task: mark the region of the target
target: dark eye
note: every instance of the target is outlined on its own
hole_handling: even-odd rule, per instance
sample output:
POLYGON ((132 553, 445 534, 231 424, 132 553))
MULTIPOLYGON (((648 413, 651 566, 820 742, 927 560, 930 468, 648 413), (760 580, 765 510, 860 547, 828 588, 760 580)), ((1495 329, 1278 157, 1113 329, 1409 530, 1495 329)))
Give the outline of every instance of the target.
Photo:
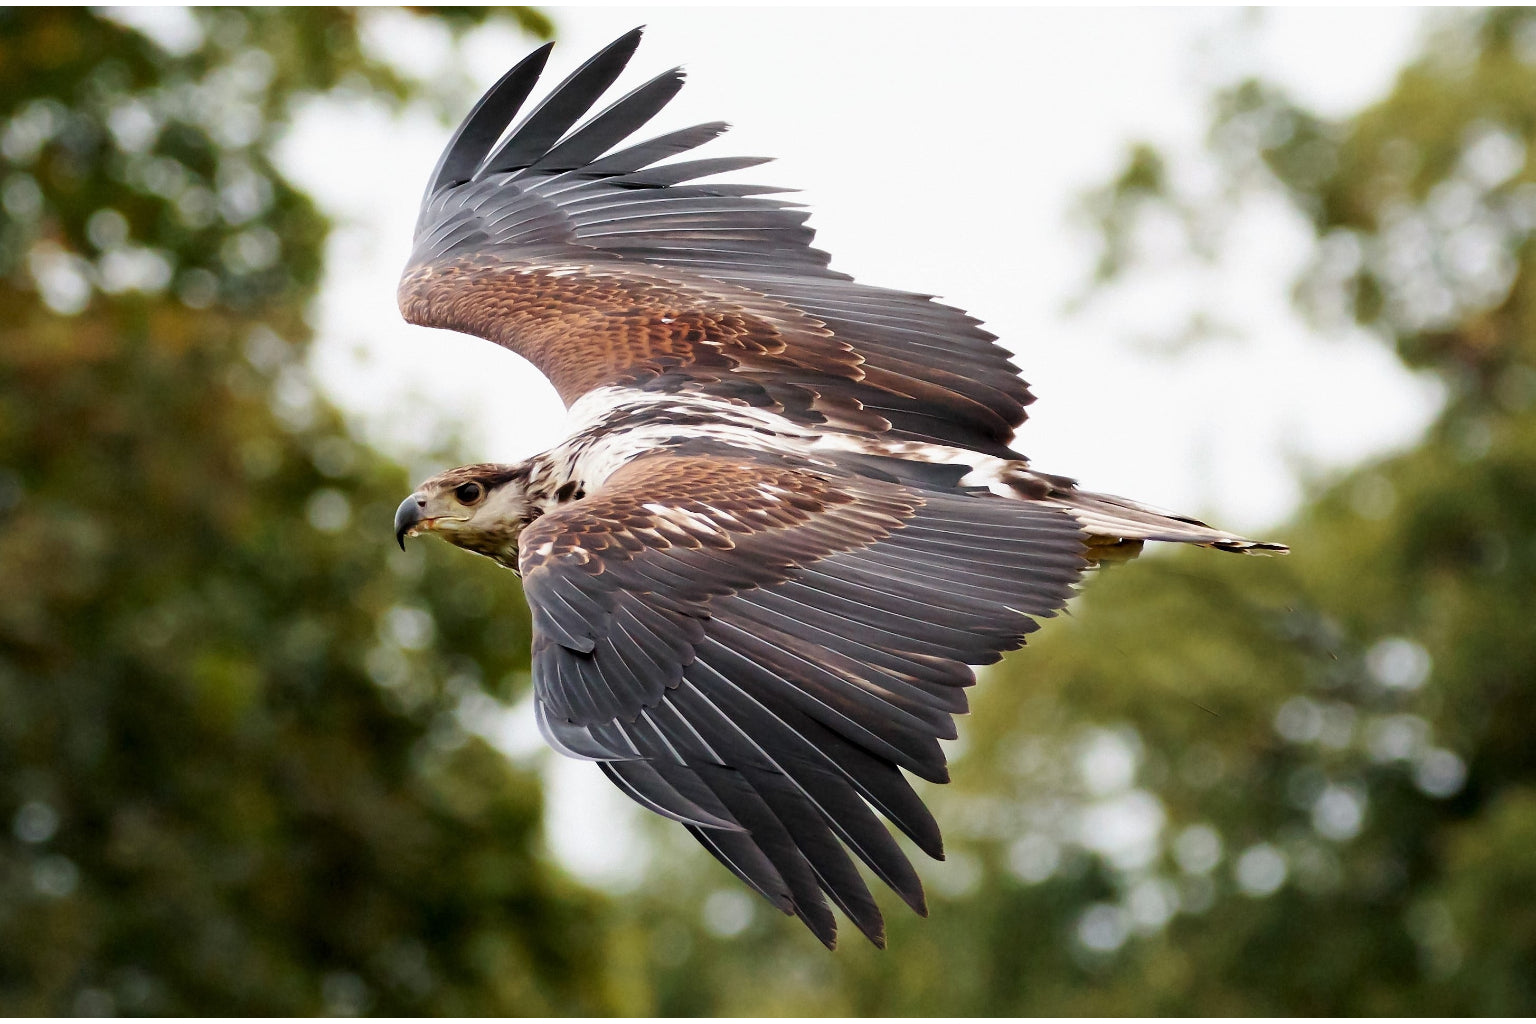
POLYGON ((477 503, 483 496, 484 490, 479 482, 471 481, 456 487, 455 496, 459 502, 466 505, 477 503))

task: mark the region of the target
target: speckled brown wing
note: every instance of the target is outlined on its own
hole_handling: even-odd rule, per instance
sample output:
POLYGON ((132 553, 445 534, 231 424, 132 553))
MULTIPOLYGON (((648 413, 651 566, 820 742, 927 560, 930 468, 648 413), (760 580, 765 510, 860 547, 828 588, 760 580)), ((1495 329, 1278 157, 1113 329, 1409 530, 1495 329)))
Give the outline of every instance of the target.
POLYGON ((673 69, 642 85, 574 128, 623 70, 640 39, 636 29, 594 56, 509 130, 543 68, 549 49, 542 47, 491 88, 461 125, 431 176, 398 299, 408 321, 484 336, 525 356, 550 378, 567 404, 601 384, 677 387, 780 409, 797 422, 952 444, 1002 456, 1031 396, 1005 352, 974 318, 927 296, 861 285, 829 269, 802 211, 769 195, 778 189, 698 179, 764 162, 754 158, 666 160, 695 148, 725 130, 722 123, 699 125, 616 150, 676 94, 683 76, 673 69))
POLYGON ((901 771, 940 783, 948 778, 939 739, 955 737, 953 715, 964 711, 972 665, 995 661, 1065 602, 1083 566, 1081 534, 1070 515, 1020 502, 928 490, 776 461, 756 453, 723 450, 713 455, 650 455, 627 465, 587 497, 539 517, 522 535, 520 563, 534 624, 533 663, 539 722, 550 742, 566 753, 599 761, 610 779, 640 804, 683 823, 715 856, 782 910, 798 916, 829 946, 836 927, 823 892, 874 942, 884 941, 881 915, 850 856, 850 850, 919 913, 925 905, 916 872, 875 813, 882 814, 930 855, 942 855, 938 828, 901 771))

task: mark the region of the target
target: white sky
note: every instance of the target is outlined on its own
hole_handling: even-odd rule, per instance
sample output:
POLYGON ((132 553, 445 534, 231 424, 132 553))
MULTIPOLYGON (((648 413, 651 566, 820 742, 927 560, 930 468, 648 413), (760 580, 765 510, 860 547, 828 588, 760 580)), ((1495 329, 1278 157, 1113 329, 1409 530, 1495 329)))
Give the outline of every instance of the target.
MULTIPOLYGON (((1287 294, 1308 242, 1299 222, 1277 204, 1248 212, 1229 258, 1213 271, 1170 261, 1070 317, 1064 307, 1085 281, 1093 253, 1090 238, 1067 218, 1079 195, 1112 175, 1131 140, 1143 137, 1187 155, 1194 175, 1212 87, 1253 71, 1287 83, 1301 100, 1328 114, 1344 114, 1383 94, 1417 41, 1418 11, 1294 9, 1255 15, 1230 10, 584 9, 555 11, 560 35, 546 80, 552 84, 599 47, 638 23, 649 30, 616 95, 675 63, 687 66, 690 82, 648 133, 721 118, 736 126, 705 154, 778 156, 739 178, 798 188, 834 266, 872 284, 932 292, 984 319, 1012 350, 1038 398, 1016 444, 1042 469, 1077 476, 1084 484, 1260 533, 1285 519, 1299 499, 1298 467, 1324 474, 1411 442, 1439 407, 1434 385, 1411 377, 1380 344, 1363 337, 1318 339, 1290 312, 1287 294), (1161 356, 1147 345, 1204 302, 1242 335, 1161 356)), ((349 101, 315 102, 297 121, 283 152, 286 166, 338 222, 316 317, 315 371, 322 385, 383 450, 430 473, 421 456, 455 423, 462 427, 464 461, 518 459, 559 441, 562 411, 551 387, 527 363, 480 340, 403 325, 393 300, 421 190, 449 130, 421 111, 397 120, 349 101)), ((616 869, 610 809, 628 805, 585 765, 555 771, 552 788, 582 790, 575 819, 551 821, 552 845, 577 872, 601 881, 616 869), (591 818, 599 818, 607 840, 588 841, 591 818)), ((403 66, 430 76, 458 67, 443 37, 398 14, 378 14, 373 38, 403 66)), ((464 54, 469 77, 486 86, 534 45, 513 32, 478 32, 464 54)))

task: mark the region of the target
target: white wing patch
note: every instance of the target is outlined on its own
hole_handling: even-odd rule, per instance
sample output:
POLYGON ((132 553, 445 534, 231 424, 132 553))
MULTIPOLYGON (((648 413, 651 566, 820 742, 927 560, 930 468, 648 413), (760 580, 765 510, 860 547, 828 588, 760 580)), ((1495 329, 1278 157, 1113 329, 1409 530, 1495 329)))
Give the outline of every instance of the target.
POLYGON ((665 506, 654 503, 645 503, 642 507, 667 522, 686 527, 689 526, 712 535, 721 535, 725 531, 708 516, 687 509, 665 506))

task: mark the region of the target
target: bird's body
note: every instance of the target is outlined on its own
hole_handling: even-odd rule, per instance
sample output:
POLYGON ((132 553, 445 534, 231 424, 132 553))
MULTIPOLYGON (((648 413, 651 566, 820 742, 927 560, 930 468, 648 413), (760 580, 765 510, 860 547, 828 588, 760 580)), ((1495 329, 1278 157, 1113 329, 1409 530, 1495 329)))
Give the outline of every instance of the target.
MULTIPOLYGON (((855 433, 822 430, 798 424, 770 410, 726 404, 709 397, 658 389, 603 387, 584 394, 568 411, 566 437, 560 444, 517 465, 485 467, 486 471, 513 475, 520 481, 527 508, 525 522, 586 496, 626 464, 647 455, 709 448, 717 452, 737 451, 775 457, 837 473, 861 473, 876 468, 921 479, 935 474, 965 491, 1052 505, 1070 511, 1094 546, 1136 545, 1147 539, 1193 542, 1234 550, 1271 548, 1193 521, 1110 496, 1079 491, 1069 479, 1034 472, 1024 458, 1008 459, 935 443, 884 439, 855 433), (1106 500, 1118 506, 1112 513, 1101 508, 1106 500), (1091 502, 1101 506, 1096 516, 1091 502)), ((519 572, 517 534, 499 533, 492 546, 481 551, 473 537, 463 544, 519 572)))
POLYGON ((1066 602, 1085 567, 1156 539, 1236 550, 1277 549, 1035 471, 1010 443, 1031 397, 1005 352, 970 316, 925 296, 864 286, 829 269, 800 213, 756 186, 690 183, 758 160, 663 161, 715 137, 724 125, 701 125, 614 150, 676 93, 681 73, 660 75, 574 128, 634 52, 638 30, 594 56, 512 129, 509 125, 536 82, 548 48, 529 57, 486 94, 449 144, 430 181, 399 300, 407 320, 479 334, 522 354, 549 376, 570 410, 568 439, 523 463, 462 466, 425 482, 398 510, 397 537, 428 530, 521 573, 533 616, 535 704, 542 733, 561 752, 593 760, 633 800, 681 823, 740 878, 831 945, 836 931, 825 893, 875 942, 884 941, 881 916, 849 855, 854 855, 921 913, 922 885, 876 812, 934 857, 943 853, 937 827, 902 773, 942 782, 948 777, 938 740, 951 737, 976 665, 996 661, 1066 602))

